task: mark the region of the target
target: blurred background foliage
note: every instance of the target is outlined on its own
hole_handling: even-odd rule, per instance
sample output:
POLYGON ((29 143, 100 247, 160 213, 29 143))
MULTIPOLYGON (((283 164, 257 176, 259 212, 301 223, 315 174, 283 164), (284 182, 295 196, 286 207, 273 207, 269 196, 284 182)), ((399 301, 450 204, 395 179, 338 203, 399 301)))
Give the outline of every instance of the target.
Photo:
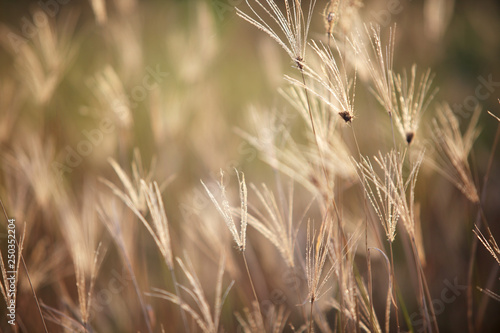
MULTIPOLYGON (((192 218, 190 210, 198 205, 206 209, 206 197, 200 187, 200 179, 219 179, 219 169, 229 172, 235 167, 245 172, 247 181, 275 183, 273 171, 258 158, 257 150, 240 137, 235 129, 239 128, 251 132, 249 106, 264 110, 291 110, 290 106, 276 91, 285 85, 283 74, 294 74, 294 66, 283 51, 265 35, 236 16, 234 6, 246 7, 242 0, 106 1, 106 17, 99 20, 88 1, 17 1, 1 0, 0 6, 0 148, 3 154, 15 154, 17 147, 50 147, 42 153, 52 162, 65 163, 69 149, 74 151, 86 137, 84 133, 100 128, 102 119, 111 119, 115 126, 77 165, 63 173, 64 184, 74 195, 77 202, 88 183, 99 187, 99 177, 117 180, 107 158, 115 158, 122 167, 130 165, 134 149, 139 149, 147 170, 156 157, 155 179, 161 182, 175 175, 164 197, 175 244, 191 244, 182 227, 192 218), (98 89, 118 78, 129 105, 130 122, 111 112, 107 103, 114 102, 107 91, 101 96, 98 89), (47 20, 61 28, 50 30, 57 36, 55 44, 46 43, 37 27, 31 36, 35 14, 49 7, 47 20), (152 69, 163 74, 153 90, 144 89, 144 79, 152 69), (30 63, 24 45, 45 54, 40 62, 30 63), (25 37, 17 51, 10 33, 25 37)), ((448 101, 450 105, 463 104, 468 96, 474 96, 481 77, 497 82, 488 97, 480 101, 482 108, 500 116, 500 4, 496 1, 441 1, 452 6, 448 21, 433 22, 433 1, 400 0, 398 13, 386 16, 389 1, 365 1, 362 13, 367 21, 387 20, 397 25, 394 69, 410 68, 412 63, 417 63, 421 71, 428 67, 436 74, 433 85, 440 89, 435 101, 448 101)), ((443 280, 466 276, 474 210, 466 214, 455 209, 467 201, 445 179, 423 170, 418 190, 422 211, 421 217, 427 255, 427 272, 432 292, 440 293, 443 280)), ((356 130, 363 134, 360 139, 361 151, 369 156, 382 148, 372 142, 390 142, 386 117, 376 101, 360 83, 356 93, 356 130)), ((43 206, 40 196, 28 190, 15 198, 12 193, 21 190, 4 167, 0 191, 11 215, 32 225, 54 218, 43 206), (14 200, 28 201, 23 205, 14 200)), ((482 131, 473 149, 472 163, 478 185, 482 182, 498 122, 484 111, 479 122, 482 131)), ((500 165, 496 156, 489 182, 489 192, 484 206, 494 235, 499 235, 500 165)), ((464 296, 438 317, 445 331, 458 331, 465 327, 464 296)), ((44 230, 26 242, 26 257, 34 256, 38 240, 59 242, 60 236, 44 230)), ((321 10, 327 3, 318 0, 310 32, 313 38, 325 39, 321 10)), ((52 306, 58 303, 58 290, 51 287, 54 281, 41 282, 39 297, 52 306)), ((482 247, 478 261, 478 281, 487 281, 491 259, 482 247)), ((158 269, 155 259, 143 261, 151 285, 164 285, 162 275, 151 274, 158 269)), ((63 280, 69 286, 73 283, 69 257, 60 258, 63 280)), ((144 257, 155 258, 156 248, 142 235, 137 244, 145 246, 144 257)), ((489 329, 499 324, 497 303, 488 307, 489 329)), ((301 124, 292 112, 288 112, 291 127, 300 138, 301 124)), ((133 324, 135 314, 123 323, 109 324, 108 329, 116 331, 133 324)), ((105 260, 112 267, 121 267, 112 261, 118 257, 111 249, 105 260)), ((426 129, 433 112, 432 107, 423 118, 422 127, 426 129)), ((309 198, 299 193, 298 207, 305 207, 309 198)), ((37 331, 38 324, 24 323, 29 331, 37 331)), ((55 256, 57 249, 47 245, 47 255, 55 256)), ((466 111, 462 124, 465 129, 471 113, 466 111)), ((102 272, 104 282, 111 271, 105 268, 102 272)), ((161 306, 174 311, 174 306, 162 302, 161 306)), ((29 302, 19 303, 34 312, 29 302)))

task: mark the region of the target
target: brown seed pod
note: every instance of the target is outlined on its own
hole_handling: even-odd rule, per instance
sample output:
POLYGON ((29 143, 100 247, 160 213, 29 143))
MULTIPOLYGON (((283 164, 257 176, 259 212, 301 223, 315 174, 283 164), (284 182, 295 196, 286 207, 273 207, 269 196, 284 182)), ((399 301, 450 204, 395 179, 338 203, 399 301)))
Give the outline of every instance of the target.
POLYGON ((343 120, 347 123, 352 121, 353 117, 348 111, 343 111, 338 113, 343 120))
POLYGON ((414 137, 414 133, 412 132, 407 132, 406 135, 406 140, 409 145, 412 141, 414 137))
POLYGON ((295 60, 297 66, 299 70, 303 70, 304 68, 304 59, 300 56, 298 56, 295 60))

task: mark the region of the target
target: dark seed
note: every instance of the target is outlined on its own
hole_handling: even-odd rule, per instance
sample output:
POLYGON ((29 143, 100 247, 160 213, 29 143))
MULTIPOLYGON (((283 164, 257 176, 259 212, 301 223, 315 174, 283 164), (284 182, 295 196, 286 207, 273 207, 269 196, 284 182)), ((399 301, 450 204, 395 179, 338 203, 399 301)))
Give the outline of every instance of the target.
POLYGON ((352 118, 352 117, 349 112, 345 111, 341 112, 339 112, 339 114, 343 120, 347 123, 347 122, 351 122, 352 118))
POLYGON ((414 133, 413 132, 409 132, 407 133, 406 134, 406 140, 409 145, 412 141, 414 136, 414 133))

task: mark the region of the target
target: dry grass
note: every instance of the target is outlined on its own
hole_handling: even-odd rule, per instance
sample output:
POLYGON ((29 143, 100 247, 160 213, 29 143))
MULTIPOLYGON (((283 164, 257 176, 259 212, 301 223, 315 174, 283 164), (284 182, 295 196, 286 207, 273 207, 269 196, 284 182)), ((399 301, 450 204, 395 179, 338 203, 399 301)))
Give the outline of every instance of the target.
MULTIPOLYGON (((498 109, 483 115, 480 104, 464 116, 456 106, 457 99, 468 109, 472 97, 486 104, 498 98, 494 66, 487 74, 474 74, 468 89, 456 94, 459 71, 443 65, 454 41, 451 27, 465 20, 491 38, 472 12, 453 14, 448 0, 422 9, 408 2, 383 25, 379 25, 386 2, 291 0, 246 0, 234 8, 221 2, 158 3, 92 0, 83 4, 67 3, 51 16, 40 5, 18 12, 10 18, 0 13, 0 197, 7 220, 0 223, 0 291, 6 306, 16 301, 16 326, 10 325, 3 305, 0 312, 0 332, 398 332, 495 331, 498 327, 500 250, 498 244, 498 163, 495 152, 500 136, 498 109), (6 243, 10 218, 15 218, 16 238, 15 255, 6 243), (432 27, 407 26, 404 19, 423 16, 432 27), (434 50, 423 55, 406 49, 411 46, 434 50), (273 72, 283 77, 277 85, 273 72), (498 127, 493 139, 491 123, 498 127), (13 284, 7 279, 15 271, 13 284)), ((478 47, 472 51, 493 63, 478 47)))

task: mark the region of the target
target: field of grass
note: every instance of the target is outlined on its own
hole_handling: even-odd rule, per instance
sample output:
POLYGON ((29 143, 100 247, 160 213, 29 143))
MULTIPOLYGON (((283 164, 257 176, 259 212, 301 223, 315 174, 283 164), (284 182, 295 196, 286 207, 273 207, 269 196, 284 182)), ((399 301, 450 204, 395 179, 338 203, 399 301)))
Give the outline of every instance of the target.
POLYGON ((0 332, 496 332, 500 330, 500 232, 500 61, 500 8, 496 1, 412 0, 202 0, 178 1, 96 0, 0 1, 0 244, 0 332))

